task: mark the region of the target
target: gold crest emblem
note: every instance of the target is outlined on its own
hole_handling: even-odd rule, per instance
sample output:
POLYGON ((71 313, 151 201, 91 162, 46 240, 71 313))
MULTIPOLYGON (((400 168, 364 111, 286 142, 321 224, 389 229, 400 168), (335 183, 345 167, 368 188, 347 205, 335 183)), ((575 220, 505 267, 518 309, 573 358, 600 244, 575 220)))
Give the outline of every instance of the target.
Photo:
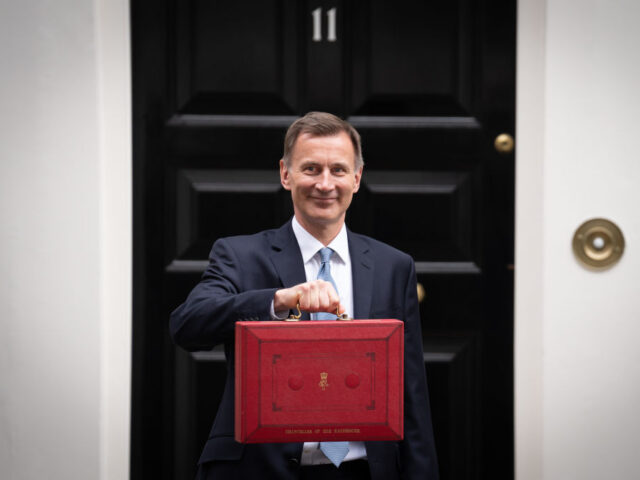
POLYGON ((321 372, 320 375, 321 381, 320 379, 319 385, 322 389, 324 391, 329 385, 327 380, 328 376, 328 373, 326 372, 321 372))

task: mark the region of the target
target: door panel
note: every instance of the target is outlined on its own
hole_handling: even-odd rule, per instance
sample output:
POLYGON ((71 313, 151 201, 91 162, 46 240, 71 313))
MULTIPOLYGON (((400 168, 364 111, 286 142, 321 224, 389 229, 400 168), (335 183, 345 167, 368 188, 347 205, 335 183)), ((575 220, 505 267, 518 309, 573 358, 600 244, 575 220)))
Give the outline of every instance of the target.
POLYGON ((175 28, 177 54, 175 59, 178 109, 185 113, 232 114, 292 114, 298 110, 298 80, 297 76, 298 44, 296 13, 296 2, 273 1, 251 2, 214 2, 207 0, 177 2, 177 20, 175 28))
POLYGON ((471 60, 475 57, 473 49, 477 45, 470 41, 478 25, 471 22, 470 13, 472 7, 469 0, 446 2, 403 0, 395 2, 354 2, 353 31, 352 39, 354 60, 352 67, 352 99, 348 113, 352 115, 459 115, 469 112, 473 81, 471 60))
POLYGON ((278 170, 223 170, 219 171, 190 169, 177 171, 177 181, 175 223, 175 233, 176 243, 175 260, 200 260, 208 258, 208 254, 215 239, 225 236, 249 234, 278 225, 287 220, 290 201, 281 187, 278 170))
POLYGON ((473 242, 471 182, 468 173, 419 171, 414 170, 392 171, 372 170, 368 168, 363 178, 363 186, 349 212, 348 223, 354 230, 367 231, 375 238, 395 246, 403 251, 410 252, 416 261, 449 262, 473 261, 471 249, 473 242))
POLYGON ((212 243, 222 236, 249 233, 279 226, 292 216, 291 196, 279 186, 278 166, 286 127, 309 109, 327 110, 347 118, 361 133, 366 165, 361 187, 346 218, 351 230, 373 236, 411 254, 425 295, 420 305, 425 359, 442 479, 513 478, 512 311, 513 215, 513 156, 496 154, 491 141, 500 131, 513 132, 514 89, 515 1, 316 1, 217 1, 133 0, 132 4, 134 93, 134 381, 132 447, 132 479, 190 479, 214 417, 225 380, 224 353, 219 349, 191 354, 175 349, 167 335, 168 314, 183 301, 205 268, 212 243))

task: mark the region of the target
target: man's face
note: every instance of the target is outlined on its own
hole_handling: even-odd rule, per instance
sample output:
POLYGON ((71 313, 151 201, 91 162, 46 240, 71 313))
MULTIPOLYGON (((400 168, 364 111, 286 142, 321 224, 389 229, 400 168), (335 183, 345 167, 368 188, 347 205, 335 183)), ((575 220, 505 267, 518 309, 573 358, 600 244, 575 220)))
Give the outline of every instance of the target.
POLYGON ((288 169, 281 159, 280 164, 281 183, 285 189, 291 191, 295 214, 302 225, 308 229, 333 225, 341 226, 344 221, 346 211, 351 203, 353 195, 359 190, 362 167, 355 171, 355 155, 353 146, 347 133, 341 132, 337 135, 320 137, 302 133, 297 139, 291 154, 291 161, 288 169))

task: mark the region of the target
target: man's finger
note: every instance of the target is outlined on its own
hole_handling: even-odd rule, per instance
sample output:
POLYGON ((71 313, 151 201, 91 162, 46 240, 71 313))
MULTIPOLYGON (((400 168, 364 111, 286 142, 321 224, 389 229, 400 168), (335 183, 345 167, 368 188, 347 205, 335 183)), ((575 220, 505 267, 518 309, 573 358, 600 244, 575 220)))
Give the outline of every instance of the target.
POLYGON ((309 297, 308 302, 310 311, 317 311, 319 304, 319 289, 317 284, 312 281, 309 285, 309 297))
POLYGON ((321 302, 319 306, 320 310, 321 311, 329 312, 334 308, 332 307, 336 304, 336 300, 334 294, 328 289, 324 289, 322 293, 321 302))

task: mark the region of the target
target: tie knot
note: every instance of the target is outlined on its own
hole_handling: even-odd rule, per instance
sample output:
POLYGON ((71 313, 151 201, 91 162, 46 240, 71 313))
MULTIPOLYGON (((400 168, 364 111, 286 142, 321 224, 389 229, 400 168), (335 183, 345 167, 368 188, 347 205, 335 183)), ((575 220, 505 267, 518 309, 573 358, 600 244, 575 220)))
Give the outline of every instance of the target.
POLYGON ((332 255, 334 251, 330 248, 328 247, 324 247, 319 250, 321 257, 321 263, 325 263, 329 262, 332 255))

